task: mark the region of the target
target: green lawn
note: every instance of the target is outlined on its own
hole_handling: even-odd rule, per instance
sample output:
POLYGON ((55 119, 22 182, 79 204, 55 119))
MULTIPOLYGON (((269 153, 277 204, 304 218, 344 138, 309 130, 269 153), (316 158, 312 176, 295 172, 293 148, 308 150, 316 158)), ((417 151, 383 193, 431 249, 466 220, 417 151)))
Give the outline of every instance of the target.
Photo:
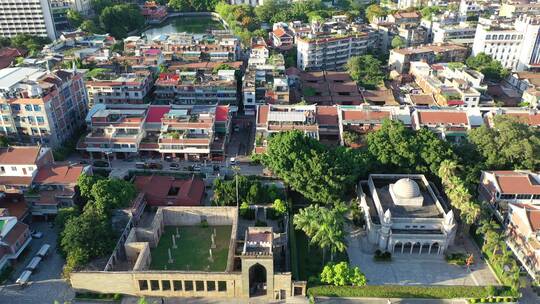
POLYGON ((176 233, 176 226, 166 226, 158 244, 156 248, 151 249, 151 262, 150 269, 155 270, 194 270, 225 271, 226 267, 232 226, 212 226, 208 227, 194 226, 179 226, 180 238, 176 240, 177 249, 172 249, 172 235, 176 233), (211 235, 215 228, 217 235, 215 238, 216 248, 212 250, 214 262, 209 262, 209 250, 211 246, 211 235), (168 248, 171 248, 171 254, 173 259, 173 263, 168 263, 168 248))
MULTIPOLYGON (((302 231, 295 230, 296 250, 297 251, 295 255, 297 257, 298 277, 299 280, 307 280, 311 277, 317 277, 321 272, 324 266, 323 263, 323 253, 321 249, 315 245, 311 245, 308 250, 308 239, 302 231)), ((334 262, 348 261, 347 252, 339 253, 334 257, 334 262)), ((330 254, 328 249, 325 255, 325 264, 330 262, 330 254)))

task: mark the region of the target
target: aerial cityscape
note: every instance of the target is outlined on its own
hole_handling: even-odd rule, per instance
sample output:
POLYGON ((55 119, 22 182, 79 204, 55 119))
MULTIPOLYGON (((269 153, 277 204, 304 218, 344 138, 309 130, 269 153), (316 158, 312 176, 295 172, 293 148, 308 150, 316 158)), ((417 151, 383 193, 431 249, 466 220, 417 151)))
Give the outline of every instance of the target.
POLYGON ((540 304, 540 0, 0 0, 0 304, 62 304, 293 303, 423 304, 508 303, 540 304))

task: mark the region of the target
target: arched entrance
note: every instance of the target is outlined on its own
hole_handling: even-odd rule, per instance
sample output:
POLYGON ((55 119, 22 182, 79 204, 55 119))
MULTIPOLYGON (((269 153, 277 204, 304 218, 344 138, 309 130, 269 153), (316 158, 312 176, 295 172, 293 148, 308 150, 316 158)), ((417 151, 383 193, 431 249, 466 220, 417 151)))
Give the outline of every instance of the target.
POLYGON ((249 291, 250 297, 258 296, 262 296, 267 294, 267 272, 265 267, 258 263, 250 267, 249 272, 249 291))

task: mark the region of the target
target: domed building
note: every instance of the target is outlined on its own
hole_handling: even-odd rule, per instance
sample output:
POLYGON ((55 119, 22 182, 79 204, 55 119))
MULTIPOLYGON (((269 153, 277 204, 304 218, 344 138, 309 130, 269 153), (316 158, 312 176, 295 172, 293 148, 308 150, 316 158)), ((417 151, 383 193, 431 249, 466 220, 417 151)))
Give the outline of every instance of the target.
POLYGON ((424 175, 380 174, 373 174, 365 181, 361 181, 358 188, 358 193, 360 200, 360 205, 364 212, 369 242, 376 245, 380 250, 387 251, 397 254, 441 254, 453 243, 457 228, 454 218, 453 212, 442 198, 435 186, 426 179, 424 175))

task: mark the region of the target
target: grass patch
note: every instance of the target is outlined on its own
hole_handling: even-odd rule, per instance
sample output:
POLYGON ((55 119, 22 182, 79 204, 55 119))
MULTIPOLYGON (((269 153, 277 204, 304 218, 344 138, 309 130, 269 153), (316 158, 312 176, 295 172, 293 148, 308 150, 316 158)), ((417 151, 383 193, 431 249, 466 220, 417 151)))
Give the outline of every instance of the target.
MULTIPOLYGON (((296 247, 297 251, 298 277, 299 280, 307 280, 311 283, 318 283, 318 277, 322 271, 324 265, 330 261, 330 254, 328 250, 325 255, 323 263, 323 251, 315 245, 312 245, 308 247, 309 241, 306 235, 301 231, 295 230, 296 247)), ((334 256, 334 262, 339 262, 343 261, 348 262, 348 257, 346 252, 338 253, 334 256)))
POLYGON ((225 271, 227 264, 227 260, 232 226, 213 226, 209 227, 193 226, 178 226, 180 237, 176 239, 177 249, 172 248, 172 235, 176 233, 176 226, 166 226, 157 246, 151 250, 151 255, 152 259, 150 269, 155 270, 176 270, 225 271), (215 229, 217 234, 215 238, 216 248, 212 249, 213 257, 213 262, 209 262, 209 250, 211 246, 211 235, 215 229), (170 247, 173 263, 168 263, 168 250, 170 247))
POLYGON ((464 298, 485 298, 490 296, 488 287, 478 286, 409 286, 387 285, 348 286, 330 286, 326 285, 313 287, 308 289, 308 295, 313 296, 342 297, 371 297, 394 298, 426 298, 441 299, 464 298))

